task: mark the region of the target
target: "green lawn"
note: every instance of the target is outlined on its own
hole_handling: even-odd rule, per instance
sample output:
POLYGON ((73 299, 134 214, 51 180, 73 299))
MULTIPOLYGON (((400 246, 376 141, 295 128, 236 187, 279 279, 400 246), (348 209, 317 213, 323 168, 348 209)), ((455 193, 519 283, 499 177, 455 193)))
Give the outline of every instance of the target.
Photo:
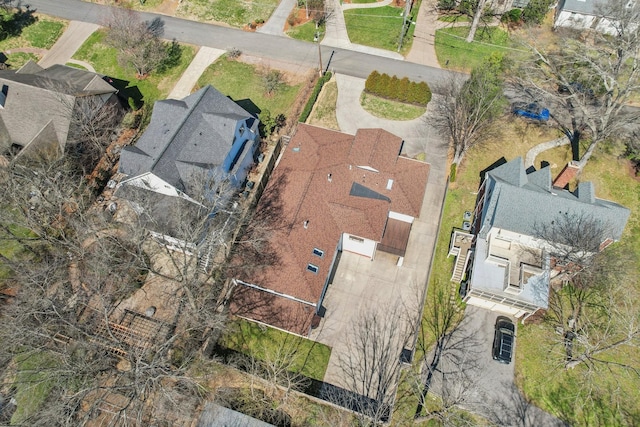
MULTIPOLYGON (((598 370, 597 374, 588 373, 585 365, 580 365, 572 370, 564 370, 557 348, 550 343, 557 342, 550 325, 537 325, 520 326, 516 356, 516 372, 518 384, 535 403, 552 413, 564 417, 571 425, 640 425, 640 393, 637 376, 614 366, 598 370), (595 393, 587 398, 586 393, 589 389, 584 380, 587 376, 595 386, 595 393), (619 407, 627 414, 624 420, 614 410, 619 407), (555 353, 555 359, 548 356, 555 353)), ((640 262, 640 183, 630 174, 627 161, 619 157, 619 152, 601 146, 590 160, 580 178, 594 183, 597 197, 618 202, 632 211, 621 241, 608 250, 618 249, 633 255, 633 271, 638 271, 640 262)), ((603 360, 616 360, 636 367, 640 367, 640 355, 635 348, 628 346, 599 355, 603 360)), ((569 147, 551 149, 553 156, 568 156, 569 147)), ((630 294, 640 292, 640 283, 635 276, 632 282, 625 285, 634 287, 630 294)))
MULTIPOLYGON (((34 23, 24 28, 20 35, 0 40, 0 51, 6 51, 12 49, 26 48, 49 49, 57 40, 62 34, 67 25, 66 21, 50 18, 39 17, 34 23)), ((13 69, 17 69, 30 60, 37 62, 42 56, 36 53, 15 52, 7 55, 6 63, 13 69)))
POLYGON ((0 41, 0 50, 3 51, 10 49, 21 48, 38 48, 49 49, 62 34, 68 22, 59 19, 39 17, 34 23, 22 29, 21 35, 4 39, 0 41))
POLYGON ((115 79, 114 83, 124 95, 139 98, 145 103, 152 105, 154 101, 166 98, 195 55, 195 47, 187 45, 181 45, 182 53, 179 63, 174 67, 161 72, 152 72, 147 78, 140 80, 136 79, 134 69, 123 69, 118 63, 116 50, 103 42, 105 35, 105 31, 95 31, 75 54, 72 58, 88 62, 100 73, 105 74, 115 79))
POLYGON ((14 397, 17 403, 16 410, 11 419, 11 424, 20 424, 26 421, 29 416, 43 403, 54 385, 55 379, 49 378, 46 372, 47 368, 55 366, 56 360, 51 354, 44 352, 16 358, 17 366, 16 381, 16 393, 14 397))
POLYGON ((302 25, 298 25, 288 30, 286 33, 289 37, 299 40, 313 42, 317 31, 320 31, 321 35, 320 40, 324 34, 324 25, 321 26, 320 29, 316 29, 315 21, 310 21, 302 25))
POLYGON ((328 346, 294 335, 268 327, 261 328, 258 324, 242 319, 237 319, 231 325, 228 332, 221 341, 223 345, 229 348, 254 357, 260 360, 267 358, 272 358, 281 351, 287 354, 292 354, 294 358, 293 365, 294 369, 306 376, 317 380, 322 381, 329 361, 331 350, 328 346))
POLYGON ((337 84, 334 78, 324 85, 312 112, 307 120, 307 123, 313 125, 336 130, 340 130, 339 127, 336 116, 336 106, 338 93, 337 84))
POLYGON ((362 92, 360 102, 364 109, 373 115, 380 118, 398 121, 407 120, 412 120, 421 116, 426 112, 426 107, 422 107, 391 100, 362 92))
MULTIPOLYGON (((404 9, 390 6, 383 6, 383 7, 359 9, 352 9, 344 11, 344 16, 347 29, 350 40, 354 43, 393 51, 397 51, 399 38, 403 23, 402 13, 404 9)), ((415 25, 409 25, 409 29, 400 53, 405 55, 410 49, 415 25)), ((417 13, 417 6, 414 6, 413 15, 417 13)))
POLYGON ((438 60, 442 67, 456 70, 469 72, 480 64, 483 60, 494 52, 502 52, 507 54, 513 58, 517 58, 517 55, 526 53, 515 48, 515 44, 510 42, 508 34, 498 27, 494 27, 483 29, 478 29, 474 42, 468 44, 465 40, 469 30, 469 27, 455 27, 437 30, 435 37, 435 47, 438 60))
POLYGON ((44 19, 39 19, 37 22, 24 29, 22 35, 30 44, 33 47, 46 49, 50 49, 57 40, 62 34, 66 25, 63 21, 44 19))
POLYGON ((211 21, 222 22, 234 27, 241 27, 253 21, 261 19, 267 21, 277 6, 279 2, 278 0, 247 0, 243 1, 229 0, 183 0, 177 10, 177 15, 192 18, 203 21, 211 21))
POLYGON ((268 109, 272 115, 284 114, 286 118, 291 114, 291 110, 300 88, 300 84, 294 85, 283 84, 274 94, 266 94, 260 73, 260 69, 253 65, 234 60, 230 60, 225 55, 214 63, 203 73, 198 82, 198 87, 210 84, 226 95, 230 97, 249 112, 256 114, 268 109))

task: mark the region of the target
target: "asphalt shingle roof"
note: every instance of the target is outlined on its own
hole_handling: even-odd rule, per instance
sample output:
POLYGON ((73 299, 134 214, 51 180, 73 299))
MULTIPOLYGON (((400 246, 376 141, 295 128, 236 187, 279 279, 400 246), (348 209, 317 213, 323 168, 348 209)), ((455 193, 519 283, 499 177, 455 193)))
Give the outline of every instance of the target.
MULTIPOLYGON (((235 278, 312 303, 318 303, 343 232, 380 242, 390 210, 417 218, 421 207, 429 171, 428 164, 400 156, 402 139, 381 129, 360 129, 355 136, 299 123, 296 132, 283 154, 257 207, 258 221, 265 220, 273 232, 263 252, 273 254, 274 262, 248 271, 238 271, 235 278), (306 268, 309 263, 318 267, 317 275, 306 268), (314 254, 314 247, 324 252, 322 258, 314 254), (268 217, 260 219, 260 212, 268 212, 268 217)), ((263 292, 244 288, 235 298, 235 308, 248 317, 301 334, 306 334, 315 310, 311 307, 263 292), (273 300, 268 304, 257 304, 261 294, 273 300), (251 310, 242 310, 245 306, 257 307, 251 310)))
POLYGON ((180 101, 169 99, 155 102, 151 123, 134 147, 125 147, 121 153, 120 172, 130 176, 136 176, 147 172, 151 172, 181 191, 185 191, 190 174, 197 170, 208 170, 221 165, 232 146, 237 123, 244 120, 254 120, 253 116, 238 105, 211 86, 207 86, 180 101))
POLYGON ((582 182, 578 191, 574 192, 550 186, 550 171, 547 167, 527 175, 521 158, 519 157, 487 173, 487 191, 491 191, 481 229, 479 235, 484 238, 492 226, 527 235, 533 236, 541 221, 550 221, 559 214, 578 215, 590 215, 609 225, 610 238, 616 241, 620 239, 630 213, 628 209, 616 203, 593 197, 592 183, 582 182))

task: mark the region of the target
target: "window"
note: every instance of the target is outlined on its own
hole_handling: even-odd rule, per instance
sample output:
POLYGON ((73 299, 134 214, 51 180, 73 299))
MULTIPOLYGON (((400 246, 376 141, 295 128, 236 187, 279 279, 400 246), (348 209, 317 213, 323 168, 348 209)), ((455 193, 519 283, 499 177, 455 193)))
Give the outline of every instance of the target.
POLYGON ((4 108, 6 102, 6 98, 8 94, 8 87, 7 85, 3 85, 0 94, 0 108, 4 108))
POLYGON ((313 254, 317 256, 322 258, 324 255, 324 251, 320 250, 322 249, 314 248, 313 250, 313 254))
POLYGON ((319 267, 313 264, 308 264, 307 266, 307 270, 313 272, 311 273, 317 274, 319 270, 319 267))
POLYGON ((364 239, 356 236, 349 235, 349 240, 360 243, 364 243, 364 239))

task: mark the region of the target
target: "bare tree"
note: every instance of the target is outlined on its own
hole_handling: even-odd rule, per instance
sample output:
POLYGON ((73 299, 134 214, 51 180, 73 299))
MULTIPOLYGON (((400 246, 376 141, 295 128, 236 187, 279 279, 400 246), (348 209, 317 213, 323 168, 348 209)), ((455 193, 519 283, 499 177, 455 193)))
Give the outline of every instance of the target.
POLYGON ((418 406, 414 415, 416 420, 435 419, 447 425, 463 420, 460 409, 462 405, 474 403, 478 377, 476 361, 479 344, 476 338, 465 332, 466 322, 463 311, 447 286, 436 285, 430 295, 424 322, 422 323, 420 344, 422 353, 420 383, 416 384, 418 399, 418 406), (439 396, 439 408, 424 413, 429 392, 439 396), (433 347, 427 345, 435 340, 433 347))
POLYGON ((444 136, 450 139, 454 151, 453 164, 460 164, 469 149, 479 143, 486 140, 495 133, 494 123, 503 112, 505 107, 505 99, 503 93, 503 85, 500 76, 502 72, 502 60, 498 59, 484 64, 473 71, 470 78, 464 82, 461 78, 453 78, 434 91, 443 95, 442 101, 436 104, 434 115, 432 118, 434 127, 444 136))
POLYGON ((605 16, 595 30, 586 30, 582 35, 572 31, 560 31, 557 42, 548 46, 527 42, 532 55, 528 61, 519 62, 513 83, 516 91, 526 98, 551 103, 552 119, 572 143, 573 157, 581 169, 585 166, 598 144, 610 138, 615 138, 625 133, 629 125, 638 122, 640 115, 636 109, 625 108, 632 96, 640 90, 640 70, 638 55, 640 47, 640 35, 637 24, 640 20, 640 7, 634 3, 609 1, 599 6, 598 15, 605 16), (582 141, 587 141, 585 154, 580 159, 579 150, 582 141))
POLYGON ((105 24, 107 28, 107 42, 119 51, 118 59, 123 66, 131 66, 136 72, 138 78, 142 78, 160 66, 167 57, 167 48, 161 38, 164 33, 164 22, 157 18, 150 22, 143 22, 138 13, 130 9, 114 8, 111 16, 105 24))
POLYGON ((565 367, 572 368, 582 363, 588 363, 593 369, 599 363, 604 365, 611 364, 629 369, 639 375, 638 368, 620 361, 596 356, 622 346, 637 346, 640 335, 635 299, 631 297, 633 287, 628 283, 634 263, 623 248, 602 249, 602 245, 610 234, 610 226, 606 222, 588 215, 575 213, 564 215, 560 214, 545 224, 536 226, 536 237, 548 242, 546 248, 555 266, 557 277, 563 284, 562 288, 557 287, 550 295, 548 317, 561 336, 565 367))

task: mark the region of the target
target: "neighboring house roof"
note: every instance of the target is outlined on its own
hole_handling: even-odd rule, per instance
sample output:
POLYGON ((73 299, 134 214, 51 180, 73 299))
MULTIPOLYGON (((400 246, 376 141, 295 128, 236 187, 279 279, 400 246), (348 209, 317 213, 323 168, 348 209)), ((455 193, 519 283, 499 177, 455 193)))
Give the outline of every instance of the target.
POLYGON ((181 100, 166 99, 155 103, 150 124, 135 146, 126 147, 122 150, 119 171, 130 176, 135 176, 150 172, 181 191, 187 191, 189 176, 196 171, 208 171, 222 164, 232 147, 238 122, 249 121, 249 126, 258 125, 255 117, 211 86, 207 86, 181 100))
POLYGON ((594 15, 596 14, 596 6, 597 2, 593 0, 565 0, 560 2, 560 9, 565 11, 583 14, 594 15))
POLYGON ((628 209, 614 202, 596 198, 593 185, 589 182, 581 182, 576 191, 572 192, 552 186, 550 168, 546 167, 528 174, 525 170, 522 158, 518 157, 492 170, 487 173, 487 193, 487 206, 478 235, 484 239, 491 227, 497 227, 533 237, 541 221, 551 220, 559 214, 588 215, 598 219, 608 226, 609 237, 615 241, 620 239, 630 213, 628 209))
POLYGON ((115 94, 117 90, 96 73, 57 64, 45 69, 30 61, 18 70, 0 70, 0 85, 3 89, 2 104, 0 111, 0 135, 5 136, 0 143, 6 147, 15 144, 32 149, 37 145, 49 144, 63 150, 67 139, 72 111, 77 97, 108 94, 115 94), (47 140, 43 141, 45 135, 47 140))
POLYGON ((263 221, 271 233, 268 244, 262 250, 263 263, 257 262, 250 271, 245 265, 235 278, 293 298, 286 298, 240 285, 234 296, 234 311, 244 316, 301 334, 306 334, 330 271, 342 232, 379 242, 383 236, 390 211, 414 217, 419 216, 429 171, 428 164, 401 156, 402 139, 382 129, 359 129, 355 136, 299 123, 296 133, 283 153, 256 210, 258 227, 264 227, 263 221), (317 267, 317 273, 307 270, 309 263, 317 267), (314 249, 320 250, 322 255, 314 254, 314 249))
POLYGON ((204 410, 201 414, 196 427, 274 427, 272 425, 228 408, 212 403, 207 403, 204 410))

